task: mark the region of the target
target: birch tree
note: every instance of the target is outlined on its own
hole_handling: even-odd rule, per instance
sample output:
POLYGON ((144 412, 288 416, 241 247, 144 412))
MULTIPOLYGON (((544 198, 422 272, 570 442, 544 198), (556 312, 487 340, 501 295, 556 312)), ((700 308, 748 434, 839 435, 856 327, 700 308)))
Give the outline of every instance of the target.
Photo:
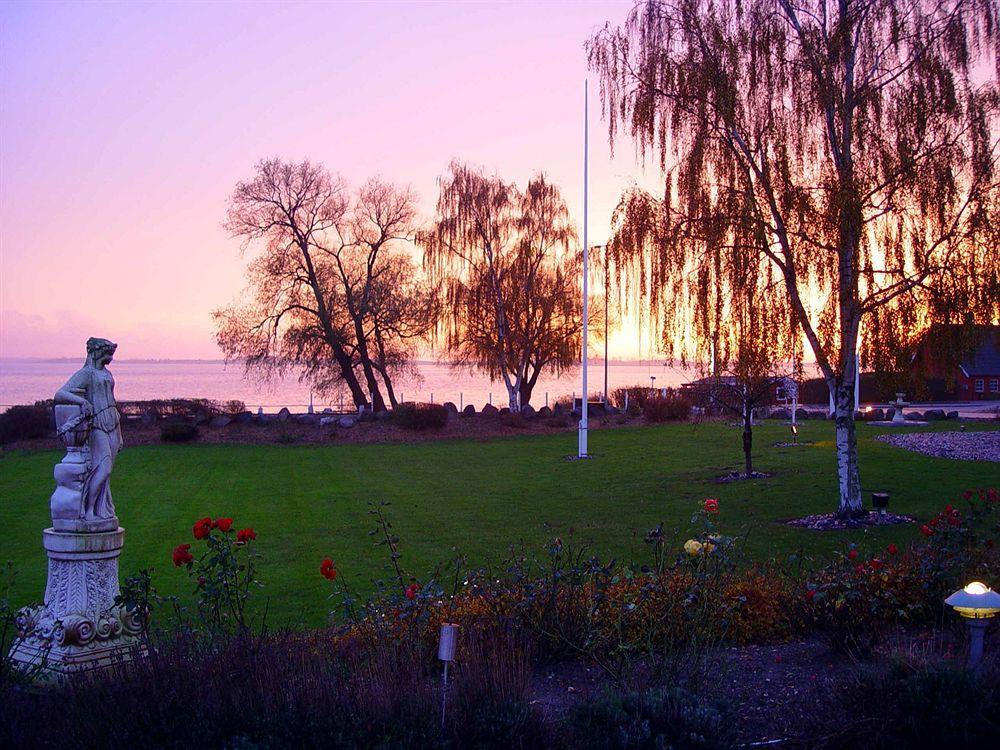
POLYGON ((624 197, 611 250, 616 261, 633 269, 640 289, 666 327, 689 315, 702 323, 689 349, 703 352, 709 345, 715 298, 733 296, 745 282, 779 289, 787 332, 804 338, 834 398, 840 516, 851 517, 863 512, 854 417, 854 380, 859 361, 869 361, 890 342, 908 342, 931 322, 996 322, 1000 314, 1000 264, 997 256, 1000 21, 994 0, 742 0, 650 0, 637 4, 621 26, 606 26, 586 42, 589 64, 599 77, 611 143, 622 130, 632 137, 640 157, 653 156, 665 173, 664 192, 655 198, 635 190, 624 197), (747 272, 742 276, 705 273, 706 254, 718 250, 747 272), (696 292, 677 305, 671 295, 684 274, 694 274, 696 292))

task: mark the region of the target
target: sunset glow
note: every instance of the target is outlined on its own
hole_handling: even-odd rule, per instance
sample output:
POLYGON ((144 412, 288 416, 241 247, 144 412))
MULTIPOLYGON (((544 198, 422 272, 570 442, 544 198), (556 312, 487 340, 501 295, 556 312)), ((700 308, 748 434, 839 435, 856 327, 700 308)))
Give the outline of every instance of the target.
MULTIPOLYGON (((432 216, 439 178, 452 158, 461 158, 520 182, 541 169, 560 185, 578 226, 582 209, 582 91, 587 72, 583 41, 609 18, 622 18, 632 3, 601 1, 575 4, 437 3, 252 4, 4 4, 0 34, 3 115, 0 125, 0 309, 0 357, 79 356, 79 342, 94 334, 122 342, 122 358, 217 358, 210 312, 236 297, 243 286, 241 248, 221 227, 230 190, 261 158, 314 159, 356 185, 377 174, 415 188, 426 219, 432 216)), ((597 97, 591 97, 590 236, 596 245, 606 238, 611 213, 623 188, 635 180, 656 185, 658 170, 638 167, 632 145, 624 140, 612 159, 597 97)), ((651 349, 631 317, 611 339, 611 357, 648 357, 651 349)))

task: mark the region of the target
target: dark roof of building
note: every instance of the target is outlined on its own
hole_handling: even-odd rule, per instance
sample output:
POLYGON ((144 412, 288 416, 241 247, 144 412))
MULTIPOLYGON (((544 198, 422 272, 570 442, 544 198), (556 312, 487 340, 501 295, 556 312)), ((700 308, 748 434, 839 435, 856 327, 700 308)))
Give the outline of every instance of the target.
POLYGON ((972 353, 963 358, 960 366, 965 374, 970 377, 975 376, 1000 375, 1000 327, 995 327, 972 353))

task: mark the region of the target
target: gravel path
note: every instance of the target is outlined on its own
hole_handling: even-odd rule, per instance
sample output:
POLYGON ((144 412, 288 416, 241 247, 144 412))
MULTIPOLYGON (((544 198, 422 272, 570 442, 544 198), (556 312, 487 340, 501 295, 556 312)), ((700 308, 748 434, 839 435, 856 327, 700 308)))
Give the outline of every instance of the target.
POLYGON ((964 460, 978 460, 1000 462, 1000 431, 962 432, 930 432, 899 434, 887 434, 879 435, 875 439, 909 450, 937 457, 964 460))

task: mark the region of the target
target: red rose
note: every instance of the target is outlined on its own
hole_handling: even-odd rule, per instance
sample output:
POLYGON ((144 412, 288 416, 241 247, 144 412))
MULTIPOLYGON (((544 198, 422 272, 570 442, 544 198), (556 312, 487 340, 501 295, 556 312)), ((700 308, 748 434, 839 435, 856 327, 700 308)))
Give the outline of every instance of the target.
POLYGON ((971 490, 966 490, 963 494, 963 499, 967 501, 971 500, 973 493, 971 490))
POLYGON ((961 523, 961 518, 959 514, 955 513, 948 518, 948 523, 953 526, 959 526, 961 523))
POLYGON ((248 527, 237 532, 237 543, 241 544, 245 544, 257 538, 257 534, 252 527, 248 527))
POLYGON ((856 549, 851 549, 848 553, 847 555, 848 559, 853 561, 854 560, 858 557, 858 553, 856 549))
POLYGON ((807 590, 806 594, 806 598, 808 601, 812 601, 815 595, 815 591, 810 589, 811 590, 807 590))
POLYGON ((926 537, 931 537, 934 533, 934 529, 926 524, 921 526, 920 533, 926 537))
POLYGON ((877 559, 872 559, 869 564, 873 570, 879 570, 885 566, 883 562, 877 559))
POLYGON ((228 532, 232 526, 233 520, 232 518, 219 518, 214 521, 214 526, 224 532, 228 532))
POLYGON ((338 574, 333 561, 329 558, 324 558, 321 563, 320 570, 322 576, 329 580, 335 580, 338 574))
POLYGON ((181 544, 174 548, 172 555, 173 562, 176 568, 193 561, 193 555, 189 552, 191 545, 189 544, 181 544))
POLYGON ((859 575, 863 575, 865 571, 864 566, 859 564, 855 568, 855 573, 859 575))
POLYGON ((419 584, 413 583, 406 587, 405 592, 406 598, 411 600, 415 598, 420 589, 419 584))
POLYGON ((987 492, 987 498, 992 502, 996 502, 1000 497, 1000 492, 998 492, 997 488, 989 488, 987 492))
POLYGON ((704 501, 704 512, 712 514, 718 513, 719 504, 717 499, 713 498, 709 498, 704 501))
POLYGON ((193 534, 195 539, 200 540, 207 538, 211 531, 213 526, 211 518, 206 517, 196 522, 193 527, 193 534))
POLYGON ((949 514, 953 512, 954 510, 953 505, 949 504, 945 506, 944 512, 949 514))
POLYGON ((898 546, 894 543, 890 543, 887 548, 887 552, 891 555, 896 555, 898 552, 898 546))

